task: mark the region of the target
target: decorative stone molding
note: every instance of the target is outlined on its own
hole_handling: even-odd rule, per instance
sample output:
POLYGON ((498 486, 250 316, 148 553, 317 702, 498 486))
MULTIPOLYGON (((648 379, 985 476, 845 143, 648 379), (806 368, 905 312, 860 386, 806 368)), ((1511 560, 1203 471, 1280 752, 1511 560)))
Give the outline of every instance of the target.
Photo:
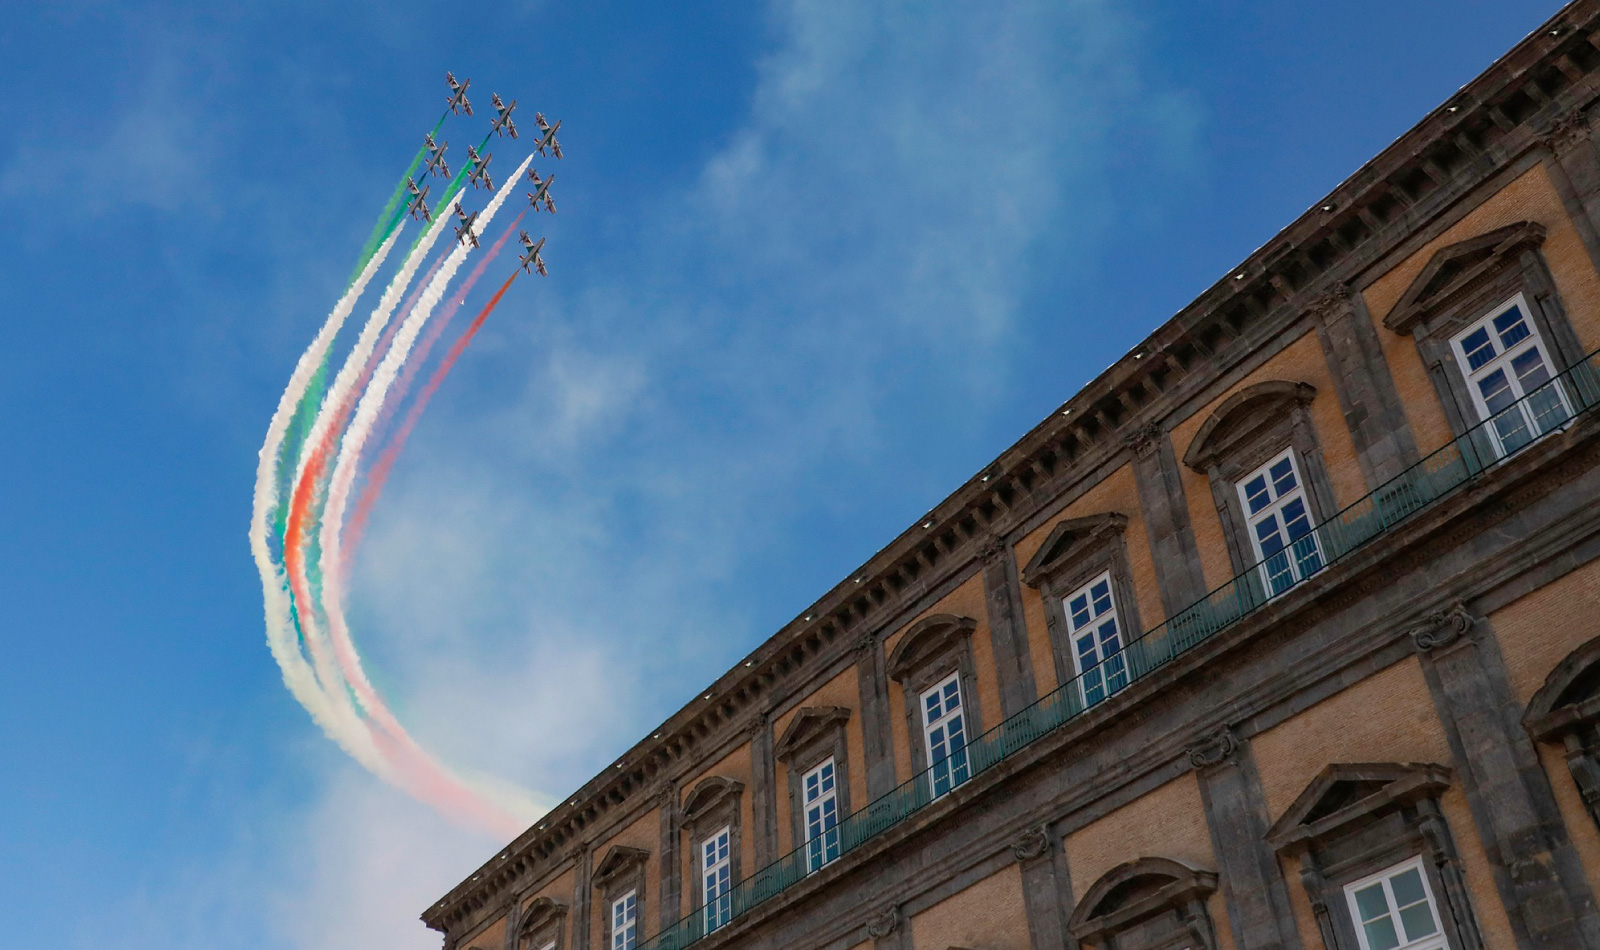
POLYGON ((875 646, 875 641, 871 634, 862 634, 853 645, 853 649, 856 654, 863 657, 869 655, 873 650, 875 646))
POLYGON ((1353 300, 1353 292, 1347 284, 1339 283, 1323 292, 1306 307, 1306 312, 1318 317, 1324 322, 1341 315, 1349 309, 1353 300))
POLYGON ((747 735, 753 739, 759 736, 768 729, 769 719, 767 712, 761 711, 752 716, 745 729, 747 735))
POLYGON ((1048 834, 1043 826, 1028 829, 1019 834, 1010 846, 1011 853, 1017 860, 1022 861, 1040 857, 1048 853, 1051 845, 1048 834))
POLYGON ((1416 648, 1422 652, 1428 652, 1451 644, 1471 630, 1474 618, 1463 604, 1458 602, 1445 609, 1428 614, 1421 623, 1409 632, 1416 648))
POLYGON ((1240 746, 1230 730, 1225 727, 1202 739, 1188 750, 1187 754, 1192 767, 1196 769, 1207 768, 1221 764, 1232 759, 1240 746))
POLYGON ((1152 421, 1135 427, 1123 435, 1123 443, 1129 447, 1137 458, 1146 458, 1157 448, 1164 433, 1162 426, 1157 422, 1152 421))
POLYGON ((1007 551, 1007 546, 1002 538, 992 535, 987 537, 979 548, 977 553, 980 561, 987 565, 999 560, 1007 551))
POLYGON ((1560 153, 1583 141, 1591 135, 1591 129, 1586 111, 1580 107, 1569 112, 1554 121, 1541 137, 1542 143, 1553 152, 1560 153))
POLYGON ((867 929, 869 936, 879 939, 889 936, 897 929, 901 921, 899 905, 890 905, 868 922, 867 929))

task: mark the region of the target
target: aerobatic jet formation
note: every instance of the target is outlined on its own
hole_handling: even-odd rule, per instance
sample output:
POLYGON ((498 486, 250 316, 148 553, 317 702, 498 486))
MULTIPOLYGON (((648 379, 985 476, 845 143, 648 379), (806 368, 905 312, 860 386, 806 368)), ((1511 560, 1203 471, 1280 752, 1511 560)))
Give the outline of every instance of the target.
POLYGON ((534 185, 535 191, 526 193, 532 208, 537 211, 542 200, 547 211, 554 214, 556 209, 552 198, 547 194, 554 177, 553 173, 546 178, 541 180, 535 169, 530 168, 527 175, 534 185))
POLYGON ((487 171, 487 167, 492 159, 492 154, 486 153, 480 157, 470 144, 468 148, 469 169, 468 180, 475 188, 480 187, 493 191, 494 185, 487 171))
POLYGON ((546 156, 548 147, 553 153, 554 157, 558 159, 562 158, 562 150, 554 135, 561 127, 561 121, 557 120, 554 126, 549 125, 541 112, 535 112, 535 119, 540 131, 541 137, 534 147, 539 154, 546 156))
POLYGON ((510 115, 517 105, 515 99, 508 105, 504 104, 497 94, 491 94, 492 104, 497 113, 497 117, 493 120, 491 131, 496 134, 509 134, 512 139, 518 139, 518 133, 510 115))
POLYGON ((521 231, 519 236, 526 252, 521 258, 521 266, 525 271, 531 266, 535 268, 541 276, 549 276, 545 263, 540 256, 540 252, 545 243, 545 239, 541 237, 536 243, 532 241, 526 231, 521 231))
POLYGON ((425 201, 430 186, 424 185, 420 190, 414 181, 408 176, 406 183, 411 197, 408 202, 407 210, 414 219, 420 215, 424 221, 431 222, 431 213, 425 201))
POLYGON ((473 115, 473 111, 470 103, 467 99, 466 93, 471 81, 470 78, 459 84, 451 73, 447 71, 447 82, 451 90, 451 95, 447 102, 448 107, 452 113, 457 114, 473 115))
POLYGON ((464 245, 469 241, 474 248, 479 247, 478 237, 474 227, 479 212, 475 211, 469 214, 464 211, 459 202, 454 205, 455 214, 461 223, 454 227, 457 242, 464 245))
POLYGON ((427 133, 425 141, 429 156, 423 171, 423 175, 435 174, 445 178, 450 177, 450 170, 444 159, 444 154, 448 147, 448 142, 435 144, 431 133, 427 133))

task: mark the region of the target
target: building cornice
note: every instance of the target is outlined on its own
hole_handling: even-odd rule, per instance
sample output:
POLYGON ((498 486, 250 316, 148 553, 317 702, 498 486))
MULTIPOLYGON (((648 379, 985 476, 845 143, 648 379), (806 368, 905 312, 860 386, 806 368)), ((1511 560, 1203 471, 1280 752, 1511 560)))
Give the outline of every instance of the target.
POLYGON ((1268 339, 1301 318, 1329 293, 1347 292, 1373 264, 1396 251, 1416 231, 1528 152, 1571 142, 1586 123, 1584 111, 1600 94, 1600 0, 1578 0, 1553 17, 1098 376, 992 462, 728 672, 421 914, 429 928, 455 933, 504 900, 505 891, 523 888, 560 870, 573 849, 592 844, 598 828, 652 800, 664 777, 675 775, 786 692, 822 658, 846 652, 863 636, 873 634, 942 581, 970 568, 981 545, 1016 529, 1075 484, 1131 453, 1129 437, 1169 415, 1268 339))

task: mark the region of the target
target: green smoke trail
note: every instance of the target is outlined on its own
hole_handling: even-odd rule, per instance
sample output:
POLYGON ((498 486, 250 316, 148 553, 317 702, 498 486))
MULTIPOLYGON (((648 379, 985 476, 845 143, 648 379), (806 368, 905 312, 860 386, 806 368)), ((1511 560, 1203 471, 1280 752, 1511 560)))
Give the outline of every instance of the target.
MULTIPOLYGON (((407 192, 407 180, 412 178, 427 156, 427 148, 425 143, 417 152, 385 205, 373 230, 363 246, 355 268, 347 285, 353 284, 377 249, 397 225, 404 213, 401 203, 407 192)), ((447 109, 429 133, 430 137, 438 134, 449 114, 447 109)))

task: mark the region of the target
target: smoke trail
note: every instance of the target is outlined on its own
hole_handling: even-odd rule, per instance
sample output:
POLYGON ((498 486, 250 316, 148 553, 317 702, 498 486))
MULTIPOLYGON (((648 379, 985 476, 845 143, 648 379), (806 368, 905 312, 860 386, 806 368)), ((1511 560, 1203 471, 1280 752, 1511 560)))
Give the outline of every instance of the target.
POLYGON ((259 456, 249 536, 252 553, 263 585, 268 644, 289 690, 329 737, 360 762, 381 769, 381 758, 374 747, 338 728, 333 710, 295 641, 292 605, 283 571, 275 564, 267 541, 278 499, 278 469, 284 437, 306 388, 354 305, 393 247, 399 235, 398 229, 387 238, 337 303, 313 341, 299 359, 270 422, 259 456))
MULTIPOLYGON (((443 230, 446 219, 437 215, 409 252, 365 324, 340 370, 307 439, 307 445, 322 446, 343 423, 348 414, 339 410, 349 398, 375 346, 378 337, 423 260, 443 230)), ((285 525, 284 558, 292 607, 317 680, 323 684, 327 707, 337 721, 363 737, 371 735, 361 723, 328 645, 317 616, 318 599, 312 597, 311 585, 303 570, 308 562, 289 538, 291 525, 285 525)), ((295 506, 301 503, 300 519, 310 518, 316 478, 306 479, 306 469, 322 454, 314 450, 301 456, 293 484, 311 489, 304 494, 297 490, 291 501, 290 522, 295 521, 295 506)), ((375 774, 388 775, 385 769, 374 769, 375 774)), ((353 734, 350 741, 362 741, 353 734)))
MULTIPOLYGON (((428 402, 457 358, 517 275, 515 270, 463 335, 454 343, 409 410, 398 430, 388 440, 378 460, 370 470, 345 534, 343 557, 346 562, 351 560, 359 544, 372 508, 381 493, 389 473, 428 402)), ((376 425, 380 427, 386 424, 398 407, 431 349, 464 301, 467 294, 497 255, 526 213, 524 209, 489 250, 464 282, 449 304, 431 324, 404 365, 403 372, 383 406, 376 425)))
MULTIPOLYGON (((363 271, 375 250, 398 226, 405 213, 398 208, 407 193, 407 181, 412 178, 427 156, 427 147, 425 143, 418 151, 402 176, 384 207, 372 232, 364 243, 352 279, 363 271)), ((450 113, 447 109, 428 134, 430 138, 438 134, 450 113)))
MULTIPOLYGON (((341 528, 359 458, 401 364, 407 359, 417 336, 470 250, 465 243, 453 250, 440 271, 428 285, 415 309, 408 315, 358 403, 354 419, 340 444, 328 490, 320 534, 324 578, 323 605, 334 646, 349 683, 366 710, 410 753, 402 772, 410 777, 409 786, 413 793, 450 813, 466 812, 498 833, 521 827, 522 819, 453 776, 411 740, 387 710, 363 672, 341 608, 345 564, 341 544, 341 528)), ((494 196, 480 216, 486 228, 511 192, 510 188, 531 161, 530 154, 494 196)))

